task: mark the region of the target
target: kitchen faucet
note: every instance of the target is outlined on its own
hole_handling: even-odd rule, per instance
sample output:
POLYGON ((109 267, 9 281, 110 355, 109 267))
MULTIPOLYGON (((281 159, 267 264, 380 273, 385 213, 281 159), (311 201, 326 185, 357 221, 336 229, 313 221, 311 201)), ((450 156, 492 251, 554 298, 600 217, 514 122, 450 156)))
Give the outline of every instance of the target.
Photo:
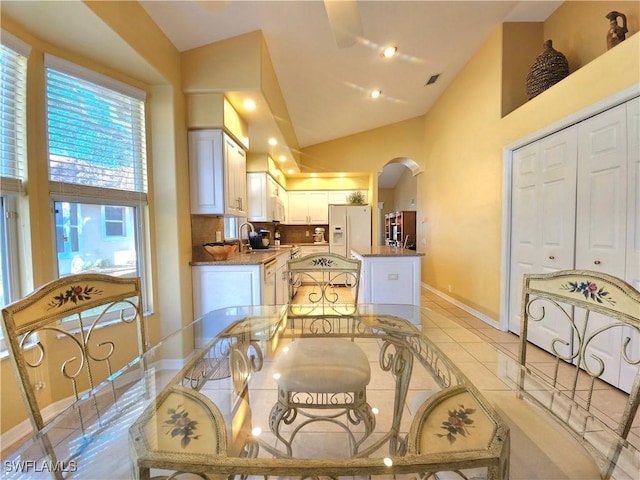
POLYGON ((249 229, 250 227, 250 232, 255 232, 254 226, 249 222, 244 222, 239 226, 238 230, 239 248, 239 252, 241 253, 243 249, 243 244, 241 235, 242 233, 242 228, 247 225, 247 238, 248 236, 247 244, 250 249, 250 243, 249 236, 250 238, 249 229))

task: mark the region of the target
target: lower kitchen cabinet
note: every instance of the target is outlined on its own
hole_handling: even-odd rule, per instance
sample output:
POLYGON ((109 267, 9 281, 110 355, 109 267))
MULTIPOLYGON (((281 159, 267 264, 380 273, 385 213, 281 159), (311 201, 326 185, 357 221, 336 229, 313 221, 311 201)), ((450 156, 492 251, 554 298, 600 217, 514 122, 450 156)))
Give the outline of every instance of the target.
POLYGON ((351 254, 352 258, 360 259, 362 263, 359 296, 359 302, 367 304, 390 304, 421 305, 420 289, 421 285, 421 255, 412 256, 408 255, 394 256, 391 252, 390 256, 374 255, 363 255, 353 250, 351 254))
POLYGON ((329 253, 329 243, 324 244, 302 245, 299 246, 299 250, 300 256, 305 256, 314 253, 329 253))
MULTIPOLYGON (((329 253, 329 244, 328 243, 324 244, 320 244, 300 245, 299 250, 300 256, 303 257, 310 254, 323 253, 329 253)), ((316 281, 322 281, 322 273, 308 273, 307 275, 312 278, 316 281)), ((310 281, 306 282, 303 279, 303 283, 311 283, 310 281)))
POLYGON ((286 267, 286 263, 290 255, 289 250, 284 249, 274 258, 270 259, 263 263, 247 264, 227 264, 197 265, 192 266, 192 273, 194 312, 194 318, 198 318, 207 312, 218 309, 235 306, 268 305, 286 303, 286 284, 278 283, 278 268, 286 267))
POLYGON ((263 269, 262 265, 205 265, 192 267, 192 272, 194 307, 194 317, 198 318, 209 311, 234 306, 260 305, 262 301, 262 291, 263 269))
POLYGON ((275 283, 275 299, 276 304, 281 305, 287 304, 289 295, 288 289, 287 268, 287 262, 290 258, 289 254, 285 255, 279 255, 276 260, 275 283))

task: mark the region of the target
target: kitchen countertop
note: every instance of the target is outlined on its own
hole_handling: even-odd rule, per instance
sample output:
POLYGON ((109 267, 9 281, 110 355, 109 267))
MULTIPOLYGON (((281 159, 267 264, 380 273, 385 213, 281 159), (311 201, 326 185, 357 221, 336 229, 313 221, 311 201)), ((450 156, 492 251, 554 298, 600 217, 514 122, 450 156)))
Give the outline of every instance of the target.
POLYGON ((242 252, 236 252, 228 257, 226 260, 214 260, 202 247, 198 246, 193 247, 191 266, 198 266, 215 265, 219 266, 230 265, 258 265, 266 263, 282 254, 289 254, 292 245, 281 245, 280 247, 272 246, 267 249, 245 250, 242 252))
POLYGON ((375 245, 371 246, 363 245, 351 246, 351 250, 362 257, 401 257, 422 256, 426 255, 424 253, 400 247, 396 247, 384 245, 375 245))

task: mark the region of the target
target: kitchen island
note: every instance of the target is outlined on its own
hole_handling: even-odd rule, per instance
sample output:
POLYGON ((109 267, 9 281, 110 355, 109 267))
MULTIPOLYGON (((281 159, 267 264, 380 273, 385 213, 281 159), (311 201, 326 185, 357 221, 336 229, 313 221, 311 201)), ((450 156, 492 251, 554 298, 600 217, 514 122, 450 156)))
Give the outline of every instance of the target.
POLYGON ((421 305, 421 258, 425 254, 417 251, 403 248, 383 245, 375 245, 373 246, 352 246, 350 254, 352 258, 356 258, 362 261, 359 297, 360 302, 370 304, 396 304, 421 305))

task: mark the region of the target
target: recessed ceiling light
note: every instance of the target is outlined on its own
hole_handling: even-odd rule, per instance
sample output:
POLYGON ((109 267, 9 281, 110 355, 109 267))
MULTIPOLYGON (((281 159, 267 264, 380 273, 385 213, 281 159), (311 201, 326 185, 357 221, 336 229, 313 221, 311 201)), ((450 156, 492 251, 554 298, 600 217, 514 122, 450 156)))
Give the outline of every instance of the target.
POLYGON ((376 99, 380 97, 382 92, 381 90, 374 90, 370 93, 370 97, 373 99, 376 99))
POLYGON ((397 52, 397 47, 393 46, 390 46, 383 49, 382 56, 385 58, 390 58, 394 56, 397 52))
POLYGON ((289 174, 293 174, 296 172, 292 169, 289 169, 287 173, 289 174))
POLYGON ((251 99, 246 99, 243 103, 245 109, 251 111, 255 110, 256 108, 256 103, 251 99))
POLYGON ((310 176, 313 177, 317 177, 317 173, 313 172, 315 173, 311 173, 310 176))
POLYGON ((280 155, 278 158, 280 162, 285 162, 286 160, 286 156, 284 155, 280 155))
POLYGON ((270 145, 274 146, 278 144, 278 140, 272 137, 268 140, 269 145, 270 145))

